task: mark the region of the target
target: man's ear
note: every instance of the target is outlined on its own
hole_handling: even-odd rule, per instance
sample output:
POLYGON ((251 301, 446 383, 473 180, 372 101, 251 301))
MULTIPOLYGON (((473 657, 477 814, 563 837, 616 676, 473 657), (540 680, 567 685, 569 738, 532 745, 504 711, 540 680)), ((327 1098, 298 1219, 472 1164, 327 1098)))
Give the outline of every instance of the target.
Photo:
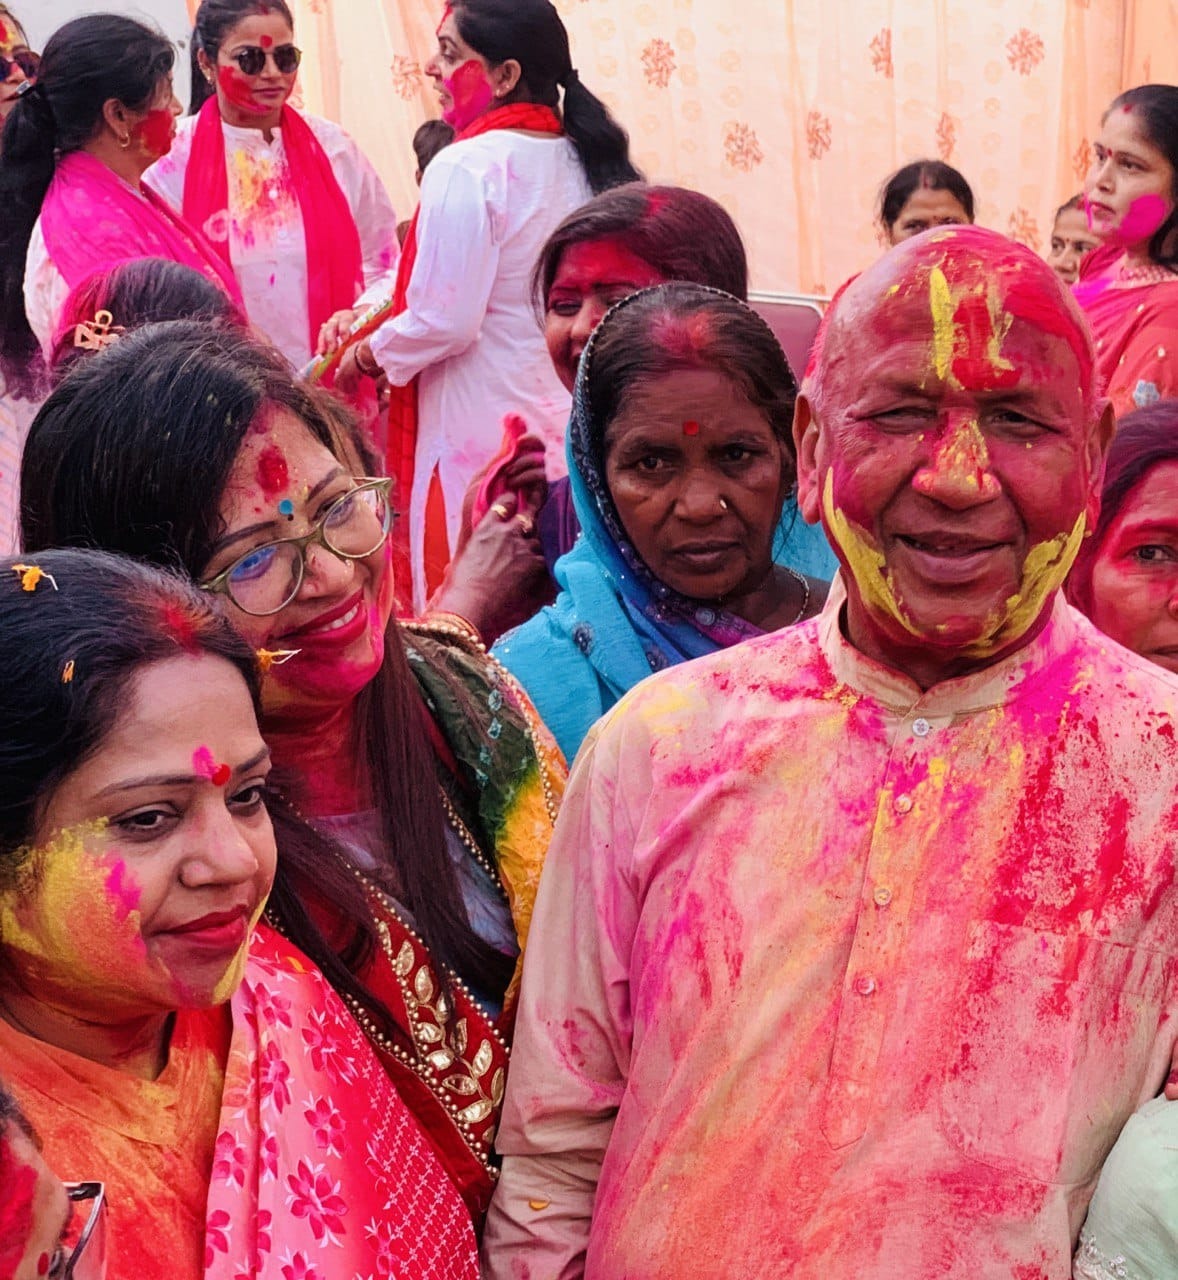
POLYGON ((821 511, 821 487, 818 469, 818 448, 821 430, 817 415, 809 396, 804 392, 798 395, 795 407, 793 430, 797 461, 798 506, 803 517, 808 523, 815 524, 819 522, 821 511))

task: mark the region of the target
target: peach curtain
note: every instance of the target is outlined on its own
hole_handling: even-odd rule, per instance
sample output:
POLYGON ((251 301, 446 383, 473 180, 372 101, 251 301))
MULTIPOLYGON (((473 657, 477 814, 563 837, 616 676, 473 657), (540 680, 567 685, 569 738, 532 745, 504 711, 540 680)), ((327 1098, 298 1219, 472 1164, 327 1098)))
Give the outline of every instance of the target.
MULTIPOLYGON (((756 289, 827 293, 879 252, 873 211, 879 183, 894 167, 920 156, 939 156, 963 170, 979 197, 979 221, 1043 250, 1055 207, 1079 189, 1102 110, 1122 88, 1145 80, 1178 81, 1178 7, 1170 0, 738 0, 555 0, 571 34, 574 60, 585 83, 602 97, 631 132, 635 158, 651 179, 696 187, 720 200, 738 221, 749 247, 756 289)), ((415 202, 411 133, 436 108, 421 67, 432 51, 442 0, 293 0, 298 40, 305 52, 300 91, 307 109, 342 121, 374 161, 405 217, 415 202)))

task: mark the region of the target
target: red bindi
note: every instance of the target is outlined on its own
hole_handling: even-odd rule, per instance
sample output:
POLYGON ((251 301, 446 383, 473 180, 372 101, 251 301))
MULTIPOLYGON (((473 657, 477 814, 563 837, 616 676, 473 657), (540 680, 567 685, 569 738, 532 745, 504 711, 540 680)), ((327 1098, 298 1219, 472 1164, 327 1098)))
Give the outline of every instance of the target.
POLYGON ((260 47, 264 49, 269 49, 273 47, 273 38, 267 35, 262 35, 259 40, 260 47))
POLYGON ((229 766, 224 763, 219 763, 213 770, 210 776, 210 781, 217 786, 224 786, 229 780, 232 772, 229 766))
POLYGON ((694 420, 688 420, 683 423, 683 435, 693 437, 698 436, 700 429, 700 424, 694 420))
POLYGON ((256 479, 266 497, 272 497, 288 487, 289 473, 286 460, 280 449, 274 443, 269 443, 263 449, 258 459, 256 470, 256 479))

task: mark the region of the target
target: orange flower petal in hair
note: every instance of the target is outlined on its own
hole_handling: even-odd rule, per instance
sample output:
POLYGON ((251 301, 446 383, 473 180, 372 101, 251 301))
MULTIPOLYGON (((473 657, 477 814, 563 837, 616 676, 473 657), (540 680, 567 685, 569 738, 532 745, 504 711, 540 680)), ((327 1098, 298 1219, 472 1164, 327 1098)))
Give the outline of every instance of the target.
POLYGON ((40 567, 35 565, 16 564, 11 566, 12 571, 19 576, 22 590, 26 592, 34 592, 41 581, 47 581, 56 592, 58 588, 53 576, 44 572, 40 567))
POLYGON ((255 651, 255 655, 260 672, 266 675, 273 667, 283 665, 302 651, 298 649, 290 650, 268 650, 263 648, 255 651))

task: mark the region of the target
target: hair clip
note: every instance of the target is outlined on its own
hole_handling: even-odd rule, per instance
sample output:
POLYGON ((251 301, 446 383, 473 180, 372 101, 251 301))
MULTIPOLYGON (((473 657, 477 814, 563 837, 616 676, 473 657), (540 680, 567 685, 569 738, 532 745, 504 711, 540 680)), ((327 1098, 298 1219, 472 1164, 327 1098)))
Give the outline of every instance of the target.
POLYGON ((26 79, 17 87, 15 97, 20 98, 33 91, 37 86, 37 81, 32 79, 26 79))
POLYGON ((75 673, 75 659, 70 659, 65 663, 61 677, 61 683, 68 684, 73 681, 75 673))
POLYGON ((56 592, 58 588, 54 577, 35 565, 15 564, 10 567, 20 578, 22 591, 33 593, 40 581, 47 580, 56 592))
POLYGON ((299 654, 301 649, 271 651, 263 648, 256 650, 255 655, 260 672, 266 675, 273 667, 283 665, 299 654))
POLYGON ((116 341, 125 331, 123 327, 113 325, 113 314, 109 310, 101 309, 95 315, 92 321, 78 323, 74 328, 74 347, 94 351, 99 351, 116 341))

